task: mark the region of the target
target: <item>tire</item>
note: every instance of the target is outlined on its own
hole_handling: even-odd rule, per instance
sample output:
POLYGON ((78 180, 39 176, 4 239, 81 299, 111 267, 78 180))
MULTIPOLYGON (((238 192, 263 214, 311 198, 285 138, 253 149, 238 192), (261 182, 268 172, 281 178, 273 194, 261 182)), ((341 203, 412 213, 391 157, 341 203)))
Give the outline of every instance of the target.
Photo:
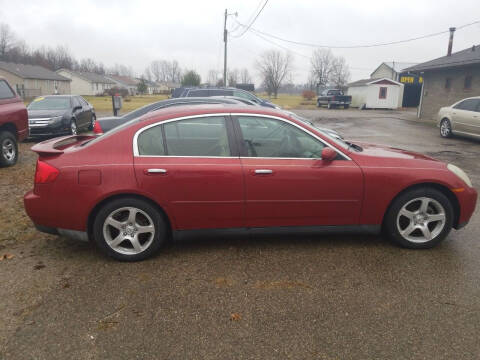
POLYGON ((96 115, 94 114, 92 114, 91 121, 88 127, 88 130, 91 131, 93 130, 95 125, 96 119, 96 115))
POLYGON ((100 209, 95 218, 93 226, 93 239, 99 249, 106 255, 121 261, 139 261, 150 257, 159 251, 160 247, 167 241, 168 228, 167 224, 163 217, 156 208, 149 203, 143 200, 135 198, 121 198, 110 201, 100 209))
POLYGON ((8 131, 2 131, 0 134, 0 167, 5 167, 15 165, 18 159, 18 146, 15 135, 8 131))
POLYGON ((75 119, 71 119, 70 123, 70 127, 69 131, 70 135, 76 135, 78 134, 78 130, 77 125, 75 119))
POLYGON ((450 121, 447 119, 445 118, 441 120, 440 127, 440 135, 444 138, 451 138, 452 136, 452 130, 450 121))
POLYGON ((321 103, 317 101, 317 107, 320 108, 322 107, 321 103))
POLYGON ((449 199, 441 192, 433 188, 425 187, 409 190, 399 196, 394 200, 386 214, 384 223, 386 234, 393 242, 403 247, 414 249, 419 249, 432 248, 443 240, 449 233, 453 225, 454 212, 453 207, 449 199))

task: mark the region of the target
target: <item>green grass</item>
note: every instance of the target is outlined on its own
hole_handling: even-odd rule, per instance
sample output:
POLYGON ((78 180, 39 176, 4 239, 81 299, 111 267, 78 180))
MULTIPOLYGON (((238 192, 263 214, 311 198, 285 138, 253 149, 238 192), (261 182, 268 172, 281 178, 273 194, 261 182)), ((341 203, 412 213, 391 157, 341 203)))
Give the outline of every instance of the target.
MULTIPOLYGON (((129 96, 123 99, 123 105, 120 111, 124 114, 148 104, 169 98, 167 95, 145 95, 143 96, 129 96)), ((111 96, 83 96, 89 103, 93 105, 96 111, 104 112, 108 111, 112 112, 112 101, 111 96)))
POLYGON ((269 100, 273 103, 285 109, 312 109, 316 107, 316 103, 314 99, 310 101, 306 100, 299 94, 292 95, 288 94, 278 94, 278 98, 269 98, 266 93, 260 93, 256 96, 269 100))

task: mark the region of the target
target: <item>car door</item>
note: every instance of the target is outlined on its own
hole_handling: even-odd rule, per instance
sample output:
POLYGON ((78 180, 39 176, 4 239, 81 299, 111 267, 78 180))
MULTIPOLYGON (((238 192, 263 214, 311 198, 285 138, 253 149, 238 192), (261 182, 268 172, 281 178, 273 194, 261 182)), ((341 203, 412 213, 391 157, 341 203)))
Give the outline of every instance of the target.
POLYGON ((78 129, 85 128, 86 126, 86 119, 85 112, 83 106, 78 98, 79 97, 74 96, 72 99, 73 113, 76 119, 76 124, 78 129))
POLYGON ((134 166, 139 186, 160 204, 167 207, 174 220, 176 228, 181 230, 215 228, 244 228, 244 181, 239 156, 232 139, 233 133, 230 117, 223 115, 210 115, 177 119, 158 124, 150 125, 136 133, 134 144, 134 166))
POLYGON ((236 131, 240 136, 241 161, 244 173, 246 192, 246 227, 314 226, 319 225, 353 225, 358 224, 361 209, 363 192, 363 177, 360 168, 346 156, 339 154, 336 160, 328 163, 321 160, 322 149, 328 145, 322 140, 300 126, 284 119, 261 116, 239 115, 234 117, 236 131))
POLYGON ((82 105, 86 123, 85 122, 86 127, 90 125, 93 113, 92 107, 83 97, 79 96, 78 98, 81 104, 82 105))
POLYGON ((474 134, 479 135, 480 133, 480 99, 468 99, 464 101, 463 108, 461 115, 461 121, 463 125, 464 131, 470 134, 474 134))
POLYGON ((465 99, 459 103, 454 106, 452 110, 452 122, 453 130, 467 133, 474 132, 474 128, 473 124, 474 116, 478 116, 478 113, 474 110, 476 110, 478 103, 477 99, 465 99))

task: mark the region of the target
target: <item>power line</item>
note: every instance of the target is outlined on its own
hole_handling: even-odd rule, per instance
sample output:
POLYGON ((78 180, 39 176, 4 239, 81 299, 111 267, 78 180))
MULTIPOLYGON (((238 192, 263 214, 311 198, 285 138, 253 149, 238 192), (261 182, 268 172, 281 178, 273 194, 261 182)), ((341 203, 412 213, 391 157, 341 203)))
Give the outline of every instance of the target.
MULTIPOLYGON (((414 41, 444 34, 449 32, 449 30, 442 31, 412 38, 401 40, 389 42, 372 44, 360 45, 343 46, 327 45, 308 43, 285 39, 256 29, 251 27, 251 23, 248 27, 244 24, 237 22, 243 27, 247 29, 244 32, 250 31, 254 31, 259 34, 273 38, 281 41, 303 46, 306 46, 319 48, 342 49, 368 48, 385 46, 392 45, 414 41)), ((457 30, 465 28, 480 23, 480 19, 471 23, 465 24, 460 26, 456 28, 457 30)))
MULTIPOLYGON (((247 23, 250 23, 253 18, 262 5, 262 4, 264 0, 260 0, 257 5, 254 11, 253 11, 248 19, 249 20, 245 22, 247 23)), ((235 27, 231 30, 229 30, 229 34, 230 32, 231 34, 239 29, 242 25, 239 23, 237 23, 235 27)))
POLYGON ((242 36, 249 30, 261 13, 267 4, 269 0, 265 0, 264 4, 263 5, 254 18, 250 23, 248 26, 240 23, 245 29, 241 34, 237 35, 232 35, 232 37, 238 38, 242 36))

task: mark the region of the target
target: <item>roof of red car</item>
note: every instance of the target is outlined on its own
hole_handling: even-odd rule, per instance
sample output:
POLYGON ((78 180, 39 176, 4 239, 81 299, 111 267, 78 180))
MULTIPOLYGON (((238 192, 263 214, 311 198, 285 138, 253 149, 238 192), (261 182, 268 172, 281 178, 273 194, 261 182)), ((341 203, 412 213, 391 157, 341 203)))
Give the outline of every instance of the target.
POLYGON ((224 104, 205 104, 203 105, 190 105, 174 106, 161 109, 148 113, 141 118, 142 121, 146 121, 153 120, 158 121, 187 116, 224 113, 248 113, 285 117, 288 115, 281 110, 265 107, 244 105, 224 104))

